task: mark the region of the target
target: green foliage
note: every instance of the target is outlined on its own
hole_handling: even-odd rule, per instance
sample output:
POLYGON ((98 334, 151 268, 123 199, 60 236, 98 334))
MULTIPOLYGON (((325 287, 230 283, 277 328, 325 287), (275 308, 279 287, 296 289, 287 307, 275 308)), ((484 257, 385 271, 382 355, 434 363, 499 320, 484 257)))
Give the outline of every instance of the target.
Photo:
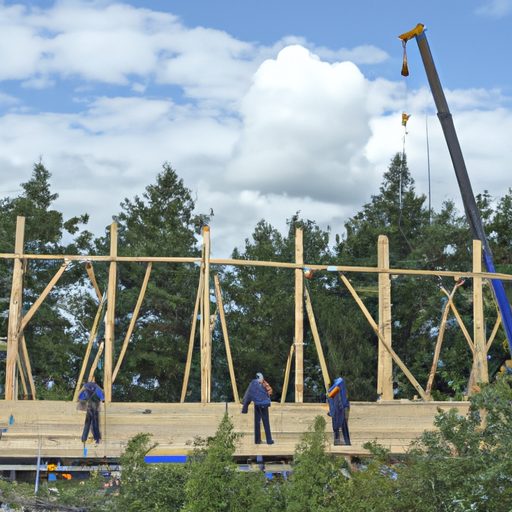
MULTIPOLYGON (((180 395, 191 320, 199 277, 199 268, 193 265, 177 264, 154 264, 146 294, 139 315, 128 353, 119 372, 114 389, 115 400, 144 401, 177 401, 180 395)), ((119 254, 123 256, 167 256, 194 257, 200 256, 195 235, 201 223, 206 221, 207 217, 194 215, 194 204, 190 192, 169 164, 165 164, 153 184, 147 186, 142 196, 124 200, 121 205, 121 211, 115 218, 118 224, 119 254)), ((126 332, 141 286, 146 268, 145 264, 131 263, 118 266, 118 277, 119 289, 116 300, 116 331, 120 337, 126 332)), ((195 399, 199 397, 197 369, 194 365, 191 381, 192 392, 189 399, 195 399)), ((109 251, 109 240, 108 235, 95 241, 98 252, 104 254, 109 251)), ((99 273, 99 279, 107 283, 106 266, 99 273)), ((118 351, 122 340, 116 340, 118 351)))
POLYGON ((190 476, 185 485, 185 493, 186 497, 184 511, 189 512, 243 512, 247 511, 256 512, 270 511, 269 493, 265 490, 265 480, 262 474, 251 474, 239 472, 233 460, 233 456, 238 435, 233 431, 233 425, 226 412, 214 437, 208 439, 204 447, 196 449, 190 465, 190 476))
POLYGON ((286 487, 286 512, 317 512, 333 510, 330 506, 336 482, 340 477, 340 460, 326 453, 325 449, 326 441, 325 435, 326 420, 321 416, 317 416, 309 431, 305 433, 295 452, 292 475, 286 487))
MULTIPOLYGON (((0 201, 0 252, 14 252, 16 216, 24 216, 26 220, 25 229, 25 249, 26 253, 47 254, 76 254, 89 250, 91 235, 88 231, 82 231, 81 224, 86 224, 88 220, 87 214, 64 221, 62 213, 52 207, 58 196, 51 192, 50 180, 51 174, 42 163, 36 163, 30 180, 21 184, 22 192, 17 198, 5 198, 0 201)), ((24 331, 28 349, 32 357, 31 363, 37 390, 42 391, 51 379, 58 387, 71 388, 78 372, 76 365, 73 323, 66 311, 71 290, 82 282, 83 275, 79 265, 71 265, 48 296, 24 331)), ((23 313, 26 313, 59 268, 61 261, 52 261, 34 260, 25 265, 24 280, 23 313)), ((0 265, 0 295, 7 310, 11 288, 12 260, 1 260, 0 265)), ((7 332, 7 315, 0 315, 0 331, 4 336, 7 332)), ((0 381, 4 381, 4 365, 0 365, 0 381)))
POLYGON ((336 480, 336 484, 333 489, 332 511, 343 512, 369 512, 407 511, 418 510, 415 508, 401 508, 399 496, 397 492, 397 483, 393 478, 394 470, 378 460, 370 460, 366 466, 343 477, 336 480))
POLYGON ((512 472, 512 459, 509 448, 512 441, 512 415, 510 405, 512 399, 511 380, 504 379, 483 388, 482 392, 472 397, 470 414, 466 417, 458 415, 456 411, 441 412, 436 419, 437 432, 426 432, 399 471, 400 494, 402 506, 413 506, 417 501, 417 496, 423 496, 421 511, 431 511, 444 510, 448 511, 469 510, 483 511, 494 510, 510 510, 512 506, 511 478, 512 472))
POLYGON ((118 510, 127 511, 161 511, 180 510, 183 505, 185 497, 184 490, 184 485, 188 477, 188 469, 185 465, 165 464, 145 464, 144 457, 152 447, 149 434, 141 433, 130 440, 126 449, 121 458, 122 472, 122 478, 121 493, 119 499, 118 510))

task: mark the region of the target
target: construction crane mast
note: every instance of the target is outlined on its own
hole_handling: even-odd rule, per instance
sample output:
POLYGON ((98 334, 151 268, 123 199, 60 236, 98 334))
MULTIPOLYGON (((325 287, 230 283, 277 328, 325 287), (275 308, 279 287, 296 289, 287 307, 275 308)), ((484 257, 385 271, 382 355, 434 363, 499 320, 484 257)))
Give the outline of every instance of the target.
MULTIPOLYGON (((459 187, 467 219, 474 237, 482 242, 484 264, 490 273, 496 272, 491 251, 484 230, 480 214, 475 199, 466 166, 453 121, 439 77, 436 69, 426 36, 423 24, 418 24, 415 28, 399 36, 405 49, 405 45, 410 39, 415 38, 418 46, 433 97, 437 110, 437 115, 439 119, 449 151, 459 187)), ((502 281, 498 279, 491 279, 491 283, 501 316, 502 322, 508 342, 510 352, 512 355, 512 312, 502 281)), ((407 64, 404 57, 404 66, 401 71, 404 76, 408 75, 407 64)))

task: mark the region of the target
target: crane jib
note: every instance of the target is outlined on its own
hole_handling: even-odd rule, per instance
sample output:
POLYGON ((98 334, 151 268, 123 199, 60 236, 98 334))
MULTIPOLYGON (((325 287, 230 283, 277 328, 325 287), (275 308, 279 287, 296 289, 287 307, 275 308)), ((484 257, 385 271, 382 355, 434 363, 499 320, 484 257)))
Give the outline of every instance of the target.
MULTIPOLYGON (((471 184, 452 118, 433 59, 423 26, 419 24, 416 28, 400 37, 403 41, 415 37, 427 76, 431 90, 450 155, 460 190, 467 219, 474 237, 482 242, 484 264, 489 272, 496 272, 490 248, 485 233, 480 215, 472 189, 471 184)), ((492 288, 500 312, 503 325, 507 338, 510 352, 512 355, 512 312, 502 281, 498 279, 491 279, 492 288)))

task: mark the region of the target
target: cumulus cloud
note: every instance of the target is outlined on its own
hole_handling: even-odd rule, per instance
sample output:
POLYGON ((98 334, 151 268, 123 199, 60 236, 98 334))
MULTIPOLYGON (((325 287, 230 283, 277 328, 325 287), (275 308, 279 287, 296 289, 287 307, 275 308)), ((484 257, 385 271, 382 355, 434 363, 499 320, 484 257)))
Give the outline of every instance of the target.
POLYGON ((349 62, 331 64, 324 62, 301 46, 292 46, 282 50, 275 59, 265 61, 254 76, 253 85, 244 98, 241 107, 243 123, 240 139, 227 169, 227 179, 234 185, 267 193, 279 193, 330 201, 336 199, 343 202, 354 198, 353 191, 360 189, 362 184, 375 176, 361 154, 370 133, 367 105, 368 83, 358 68, 349 62))

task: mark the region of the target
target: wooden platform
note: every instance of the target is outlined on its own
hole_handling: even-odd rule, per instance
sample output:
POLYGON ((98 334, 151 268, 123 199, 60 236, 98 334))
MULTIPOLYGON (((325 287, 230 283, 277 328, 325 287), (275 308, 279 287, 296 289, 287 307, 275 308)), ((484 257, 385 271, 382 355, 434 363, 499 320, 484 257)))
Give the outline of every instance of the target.
MULTIPOLYGON (((291 457, 302 433, 306 431, 317 415, 324 415, 327 421, 327 431, 330 432, 330 418, 326 416, 328 406, 321 404, 273 404, 270 410, 271 425, 275 441, 274 445, 254 445, 253 440, 253 412, 251 406, 247 415, 241 415, 241 405, 233 403, 191 404, 145 403, 110 403, 101 412, 101 427, 104 440, 99 446, 87 443, 87 457, 117 459, 125 448, 129 439, 139 432, 149 432, 157 445, 152 454, 185 454, 191 450, 196 436, 205 437, 213 435, 226 409, 241 436, 236 455, 249 458, 259 455, 291 457), (106 413, 106 431, 104 420, 106 413)), ((76 403, 51 401, 0 401, 0 429, 6 429, 0 440, 0 461, 9 458, 35 458, 40 448, 42 457, 83 458, 83 445, 80 439, 85 413, 76 410, 76 403), (15 423, 9 424, 9 419, 12 414, 15 423)), ((378 403, 352 402, 349 425, 352 439, 352 447, 335 447, 329 442, 329 450, 341 454, 363 454, 362 443, 375 440, 395 453, 403 453, 411 442, 425 430, 433 428, 433 420, 438 408, 457 408, 461 414, 466 414, 469 406, 468 402, 422 402, 395 401, 378 403)))

